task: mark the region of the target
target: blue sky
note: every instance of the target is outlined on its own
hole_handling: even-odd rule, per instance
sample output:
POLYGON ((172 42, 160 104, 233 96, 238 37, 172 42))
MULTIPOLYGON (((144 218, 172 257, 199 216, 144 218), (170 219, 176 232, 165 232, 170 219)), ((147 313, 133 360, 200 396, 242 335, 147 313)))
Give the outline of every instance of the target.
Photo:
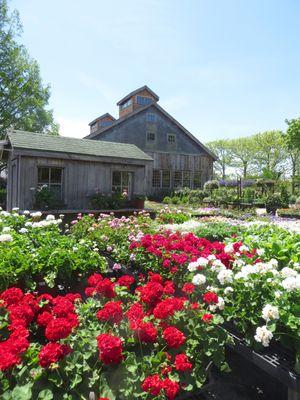
POLYGON ((11 0, 10 6, 19 10, 24 30, 21 40, 39 63, 43 80, 51 85, 51 104, 56 119, 61 125, 61 135, 81 137, 88 133, 88 122, 106 111, 117 117, 116 102, 130 91, 146 84, 160 96, 160 104, 196 136, 204 142, 220 138, 243 136, 270 129, 285 129, 284 118, 300 117, 300 0, 157 0, 71 0, 11 0))

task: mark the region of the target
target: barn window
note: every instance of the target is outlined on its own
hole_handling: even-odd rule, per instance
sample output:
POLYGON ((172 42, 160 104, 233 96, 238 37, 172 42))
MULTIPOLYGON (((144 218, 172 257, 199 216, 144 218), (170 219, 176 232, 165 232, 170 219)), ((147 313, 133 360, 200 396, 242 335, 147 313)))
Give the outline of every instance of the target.
POLYGON ((147 113, 146 118, 147 122, 154 123, 156 122, 156 115, 152 113, 147 113))
POLYGON ((147 140, 148 142, 152 142, 155 141, 155 133, 153 132, 147 132, 147 140))
POLYGON ((132 173, 127 171, 113 171, 112 180, 112 191, 118 193, 123 193, 125 190, 130 197, 131 192, 132 180, 132 173))
POLYGON ((191 184, 191 172, 189 171, 183 171, 183 187, 187 187, 190 188, 191 184))
POLYGON ((182 171, 175 171, 174 174, 174 186, 175 188, 182 187, 182 171))
POLYGON ((159 170, 153 170, 152 182, 152 186, 158 188, 162 187, 161 186, 161 171, 159 170))
POLYGON ((171 171, 165 170, 163 170, 162 173, 162 188, 170 188, 171 178, 171 171))
POLYGON ((63 187, 62 181, 63 175, 63 168, 51 167, 38 167, 38 186, 41 186, 46 185, 49 189, 55 196, 55 198, 60 200, 62 199, 63 187))
POLYGON ((201 172, 194 172, 193 184, 193 188, 196 189, 201 188, 201 172))
POLYGON ((137 96, 137 104, 144 106, 148 105, 152 103, 152 98, 143 96, 137 96))
POLYGON ((168 134, 168 142, 173 144, 174 142, 175 144, 176 138, 175 134, 168 134))

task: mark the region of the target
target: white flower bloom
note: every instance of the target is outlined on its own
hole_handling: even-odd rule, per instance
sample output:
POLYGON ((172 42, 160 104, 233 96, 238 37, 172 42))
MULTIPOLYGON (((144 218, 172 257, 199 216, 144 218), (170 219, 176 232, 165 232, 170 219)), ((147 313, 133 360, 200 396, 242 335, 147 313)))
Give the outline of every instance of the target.
POLYGON ((233 281, 233 272, 229 269, 223 269, 218 273, 217 277, 222 286, 223 285, 227 283, 232 283, 233 281))
POLYGON ((224 291, 225 296, 226 295, 235 291, 234 290, 231 286, 229 286, 225 288, 224 291))
POLYGON ((268 264, 275 268, 279 267, 278 266, 278 261, 277 260, 272 258, 273 259, 269 260, 268 264))
POLYGON ((3 227, 2 232, 5 233, 12 231, 11 230, 11 228, 9 227, 3 227))
POLYGON ((23 229, 22 227, 19 231, 19 233, 24 234, 28 232, 28 229, 27 229, 23 227, 23 229))
POLYGON ((13 239, 11 235, 9 234, 1 234, 0 237, 0 242, 11 242, 13 239))
POLYGON ((48 214, 46 218, 46 221, 54 221, 55 220, 55 216, 51 214, 48 214))
POLYGON ((232 243, 228 244, 224 247, 224 252, 227 253, 232 253, 234 252, 234 248, 232 243))
POLYGON ((245 265, 245 263, 242 259, 238 259, 234 261, 233 266, 236 267, 240 268, 245 265))
POLYGON ((254 337, 255 340, 260 343, 265 347, 268 347, 270 342, 273 337, 272 331, 268 330, 267 326, 263 325, 265 326, 258 327, 256 330, 256 333, 254 337))
POLYGON ((10 213, 5 211, 1 211, 0 214, 1 215, 5 217, 11 216, 10 215, 10 213))
POLYGON ((280 273, 284 278, 293 277, 297 276, 298 272, 288 267, 284 267, 280 272, 280 273))
POLYGON ((206 258, 210 261, 216 260, 216 256, 214 254, 211 254, 206 258))
POLYGON ((263 249, 257 249, 257 252, 258 256, 262 256, 265 252, 265 250, 263 249))
POLYGON ((75 246, 71 249, 75 252, 79 251, 78 250, 78 247, 75 246))
POLYGON ((282 293, 281 291, 275 291, 274 294, 275 298, 278 298, 276 299, 281 298, 279 297, 283 294, 282 293))
POLYGON ((219 260, 217 259, 213 261, 211 268, 214 271, 220 271, 222 269, 226 269, 225 265, 219 260))
POLYGON ((32 222, 28 221, 25 223, 25 227, 32 227, 33 223, 32 225, 32 222))
POLYGON ((19 207, 16 207, 12 208, 12 211, 16 212, 19 211, 19 207))
POLYGON ((190 263, 189 263, 188 267, 187 267, 190 272, 193 272, 197 270, 198 266, 197 262, 192 262, 190 263))
POLYGON ((239 249, 239 252, 248 252, 249 250, 249 248, 245 245, 241 245, 239 249))
POLYGON ((275 320, 279 319, 279 312, 277 307, 269 304, 265 305, 262 311, 262 318, 267 322, 272 321, 270 320, 275 320))
POLYGON ((33 218, 40 218, 42 216, 42 212, 38 211, 36 212, 34 212, 29 215, 33 218))
POLYGON ((208 259, 203 257, 199 257, 201 258, 198 258, 196 262, 198 265, 199 266, 207 266, 208 264, 208 259))
POLYGON ((218 299, 217 308, 220 308, 218 309, 223 310, 225 307, 225 302, 223 298, 219 296, 218 295, 218 299))
POLYGON ((281 282, 282 287, 287 291, 289 292, 295 290, 300 289, 300 274, 299 274, 295 277, 289 277, 285 279, 281 282))
POLYGON ((23 213, 23 215, 27 216, 30 215, 30 211, 28 210, 24 210, 23 213))
POLYGON ((193 284, 199 286, 197 285, 201 285, 205 284, 206 280, 206 277, 202 274, 197 274, 193 277, 192 282, 193 284))

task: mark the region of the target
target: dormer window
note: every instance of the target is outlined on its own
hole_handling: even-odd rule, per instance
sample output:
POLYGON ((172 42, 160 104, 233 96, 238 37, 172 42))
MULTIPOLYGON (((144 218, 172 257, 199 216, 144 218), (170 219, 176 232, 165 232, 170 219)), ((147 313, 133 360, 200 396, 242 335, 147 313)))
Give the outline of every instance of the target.
POLYGON ((90 130, 92 133, 96 131, 97 129, 97 123, 93 123, 95 124, 91 125, 90 130))
POLYGON ((168 143, 174 144, 176 142, 176 138, 175 134, 168 134, 168 143))
POLYGON ((151 99, 153 98, 142 96, 137 96, 136 98, 137 104, 144 106, 151 104, 153 100, 151 99))
POLYGON ((110 126, 113 122, 114 121, 108 120, 100 120, 99 123, 99 127, 105 127, 110 126))
POLYGON ((124 103, 120 105, 120 110, 124 109, 131 105, 132 103, 132 99, 127 100, 125 103, 124 103))

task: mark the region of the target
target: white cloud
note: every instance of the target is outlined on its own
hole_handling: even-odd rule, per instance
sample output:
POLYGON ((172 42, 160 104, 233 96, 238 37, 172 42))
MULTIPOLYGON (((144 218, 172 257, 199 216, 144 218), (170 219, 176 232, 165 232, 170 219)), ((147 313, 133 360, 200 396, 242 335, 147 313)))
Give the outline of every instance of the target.
POLYGON ((83 120, 74 118, 62 117, 57 117, 56 119, 60 126, 60 135, 65 136, 78 138, 82 138, 87 135, 89 134, 89 127, 87 121, 88 120, 83 120))

